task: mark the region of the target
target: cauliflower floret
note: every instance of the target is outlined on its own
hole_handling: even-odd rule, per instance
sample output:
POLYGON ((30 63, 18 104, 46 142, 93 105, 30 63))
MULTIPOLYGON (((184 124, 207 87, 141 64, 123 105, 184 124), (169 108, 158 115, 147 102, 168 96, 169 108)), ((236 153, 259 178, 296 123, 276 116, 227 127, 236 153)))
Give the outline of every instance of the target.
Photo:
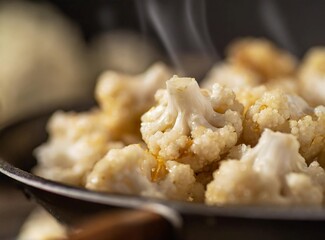
POLYGON ((280 89, 286 93, 290 94, 294 94, 299 95, 299 87, 298 80, 294 78, 286 77, 287 78, 283 78, 273 79, 267 82, 265 85, 266 86, 268 90, 280 89))
POLYGON ((269 41, 263 39, 245 38, 234 42, 228 49, 228 57, 230 62, 236 65, 241 66, 250 70, 257 74, 265 81, 266 80, 282 77, 290 76, 294 73, 296 66, 296 61, 293 56, 288 53, 278 48, 269 41))
POLYGON ((214 174, 214 180, 208 184, 206 194, 206 202, 209 204, 275 204, 284 205, 288 204, 301 205, 321 205, 323 198, 325 174, 323 169, 315 165, 308 167, 304 159, 299 153, 299 144, 295 137, 290 134, 278 133, 266 129, 255 147, 245 153, 243 157, 239 160, 229 160, 222 163, 220 168, 214 174), (320 177, 316 179, 312 176, 316 173, 320 177))
POLYGON ((144 140, 152 154, 166 160, 173 160, 190 164, 194 171, 199 171, 205 166, 219 159, 221 155, 228 151, 231 147, 235 145, 242 131, 242 123, 241 116, 242 106, 235 99, 235 95, 231 90, 224 88, 217 84, 212 88, 212 92, 200 89, 195 79, 187 78, 180 78, 176 76, 167 81, 167 89, 159 91, 156 95, 157 100, 159 101, 158 105, 154 107, 142 116, 141 132, 144 140))
POLYGON ((230 149, 228 155, 227 153, 226 159, 238 159, 242 158, 243 155, 251 149, 252 148, 248 145, 242 144, 238 144, 240 145, 235 146, 230 149))
POLYGON ((303 62, 299 70, 299 74, 301 93, 302 96, 313 105, 315 106, 319 104, 325 105, 325 47, 316 47, 309 50, 309 51, 304 58, 303 62))
POLYGON ((211 70, 206 79, 203 80, 202 85, 204 88, 211 89, 214 84, 217 83, 223 86, 231 89, 236 95, 237 100, 244 105, 244 109, 248 109, 248 107, 254 103, 266 90, 266 86, 258 86, 260 83, 259 77, 255 73, 248 69, 237 65, 226 63, 218 64, 211 70))
POLYGON ((40 176, 57 181, 80 186, 84 184, 84 178, 98 160, 102 158, 105 153, 111 148, 119 148, 125 145, 121 142, 112 142, 101 113, 96 110, 88 113, 71 113, 57 112, 53 115, 48 124, 48 131, 50 135, 48 142, 43 144, 35 150, 35 154, 38 160, 38 165, 34 169, 34 173, 40 176))
POLYGON ((279 131, 293 134, 298 140, 300 144, 300 152, 306 159, 309 162, 317 156, 325 146, 325 109, 322 105, 314 109, 309 106, 303 99, 296 95, 288 95, 278 89, 277 90, 265 92, 262 97, 255 102, 248 110, 245 115, 244 123, 243 138, 244 142, 251 145, 255 145, 264 129, 268 128, 274 131, 279 131))
POLYGON ((144 196, 181 200, 193 201, 202 201, 204 193, 203 186, 196 182, 193 170, 187 165, 172 161, 165 162, 154 157, 138 145, 130 145, 122 149, 115 149, 108 152, 106 156, 97 163, 91 173, 88 177, 86 187, 93 190, 113 192, 128 194, 136 194, 144 196))
POLYGON ((153 105, 154 101, 154 95, 157 89, 164 87, 166 82, 171 76, 170 70, 162 63, 155 64, 142 74, 134 76, 119 73, 112 71, 107 71, 102 74, 96 87, 95 94, 101 108, 107 117, 107 124, 114 138, 126 133, 139 133, 141 115, 153 105))
POLYGON ((307 161, 310 161, 320 154, 325 147, 325 106, 319 106, 314 109, 313 114, 309 115, 303 117, 298 120, 293 120, 289 121, 291 135, 292 134, 297 137, 297 138, 300 143, 300 151, 307 161))
POLYGON ((24 222, 16 239, 19 240, 49 240, 60 239, 62 240, 67 239, 69 229, 65 225, 61 224, 52 216, 46 211, 39 207, 32 211, 32 212, 24 222))
POLYGON ((248 69, 240 66, 227 63, 221 63, 223 64, 218 64, 213 67, 208 74, 208 76, 202 81, 201 87, 210 89, 216 82, 223 86, 230 88, 235 92, 243 88, 248 87, 252 87, 256 86, 260 83, 260 79, 255 73, 248 69))
POLYGON ((249 108, 250 107, 260 98, 264 95, 263 94, 267 91, 267 88, 263 85, 259 85, 261 86, 253 87, 249 87, 241 89, 238 91, 236 91, 236 97, 239 102, 244 106, 244 113, 246 113, 249 108))
POLYGON ((316 159, 317 161, 320 165, 321 166, 324 168, 325 168, 325 149, 323 149, 319 155, 318 155, 316 159))

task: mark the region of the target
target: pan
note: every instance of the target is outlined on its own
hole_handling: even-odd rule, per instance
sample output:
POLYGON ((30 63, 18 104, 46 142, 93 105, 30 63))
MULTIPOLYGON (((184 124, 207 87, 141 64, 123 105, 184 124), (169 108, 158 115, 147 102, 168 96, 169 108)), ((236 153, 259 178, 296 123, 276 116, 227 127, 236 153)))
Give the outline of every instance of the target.
MULTIPOLYGON (((152 234, 147 235, 147 239, 234 239, 240 238, 255 239, 300 239, 323 238, 325 234, 325 210, 321 208, 302 207, 296 208, 283 207, 235 206, 208 206, 203 204, 164 200, 127 195, 108 193, 100 193, 47 180, 34 175, 28 172, 36 162, 32 154, 34 148, 46 140, 45 126, 50 114, 40 114, 35 117, 27 119, 3 128, 0 133, 0 172, 8 179, 21 189, 28 199, 33 200, 42 206, 57 219, 68 226, 74 226, 78 223, 86 221, 103 212, 107 213, 106 222, 115 222, 112 227, 119 230, 119 234, 132 233, 133 239, 145 239, 136 236, 145 232, 151 232, 152 234), (132 232, 130 225, 124 222, 116 223, 118 214, 129 221, 134 220, 133 225, 138 231, 132 232), (141 222, 139 218, 146 220, 141 222)), ((117 235, 121 237, 114 239, 123 239, 122 235, 117 235)))

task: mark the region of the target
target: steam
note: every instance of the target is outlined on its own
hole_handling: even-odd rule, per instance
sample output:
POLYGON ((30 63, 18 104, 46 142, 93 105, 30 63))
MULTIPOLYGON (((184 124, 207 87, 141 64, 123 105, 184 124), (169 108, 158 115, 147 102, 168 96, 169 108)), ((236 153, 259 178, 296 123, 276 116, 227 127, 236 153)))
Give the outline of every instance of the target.
POLYGON ((298 54, 298 50, 296 45, 289 31, 281 13, 277 5, 274 0, 262 0, 261 3, 260 8, 260 12, 262 20, 265 25, 266 28, 269 32, 280 45, 284 48, 288 50, 292 53, 296 55, 298 54))
POLYGON ((178 71, 183 74, 201 79, 207 71, 219 58, 211 41, 206 20, 206 6, 204 0, 143 0, 139 3, 144 8, 147 15, 148 22, 152 25, 165 46, 170 57, 178 71))

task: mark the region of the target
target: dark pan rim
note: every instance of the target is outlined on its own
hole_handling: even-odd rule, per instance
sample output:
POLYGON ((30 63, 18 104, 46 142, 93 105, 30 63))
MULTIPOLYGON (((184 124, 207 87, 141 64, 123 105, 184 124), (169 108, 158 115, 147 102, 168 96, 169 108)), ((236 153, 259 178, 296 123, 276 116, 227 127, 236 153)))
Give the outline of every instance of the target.
POLYGON ((111 193, 104 193, 92 191, 83 188, 70 186, 41 178, 30 173, 15 167, 4 160, 0 158, 0 172, 12 179, 24 185, 63 196, 88 202, 125 208, 141 208, 151 204, 160 204, 177 211, 181 214, 199 215, 209 217, 218 217, 241 218, 267 220, 280 220, 303 221, 325 221, 325 209, 322 207, 287 207, 265 206, 249 206, 245 205, 235 206, 209 206, 202 203, 192 203, 168 200, 163 200, 137 196, 111 193))

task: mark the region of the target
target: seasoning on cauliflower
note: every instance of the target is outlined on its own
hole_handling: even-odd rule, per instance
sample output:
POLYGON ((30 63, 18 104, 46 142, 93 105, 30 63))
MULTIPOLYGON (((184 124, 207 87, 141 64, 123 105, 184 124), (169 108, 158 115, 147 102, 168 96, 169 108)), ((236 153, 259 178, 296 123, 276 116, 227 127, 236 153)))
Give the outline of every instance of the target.
POLYGON ((299 77, 300 81, 301 95, 311 104, 315 106, 320 104, 325 106, 325 47, 315 47, 308 51, 299 70, 299 77))
POLYGON ((246 113, 249 108, 250 107, 260 98, 264 95, 263 94, 267 91, 267 89, 265 85, 262 85, 254 87, 249 87, 243 88, 238 91, 234 92, 236 93, 236 98, 244 107, 244 111, 242 112, 246 113))
POLYGON ((243 138, 244 142, 251 145, 255 145, 264 129, 267 128, 277 131, 291 133, 297 138, 300 144, 300 152, 308 162, 314 159, 321 151, 325 146, 325 109, 322 105, 314 109, 309 106, 303 99, 296 95, 290 95, 278 90, 268 91, 249 108, 245 115, 243 126, 243 138))
POLYGON ((173 161, 169 161, 165 162, 156 158, 138 145, 130 145, 124 148, 110 150, 105 157, 96 164, 93 170, 89 175, 87 181, 86 188, 94 190, 130 194, 134 194, 153 197, 179 200, 194 201, 202 201, 204 193, 203 186, 196 182, 195 176, 193 171, 189 165, 183 164, 173 161))
POLYGON ((257 74, 265 81, 276 78, 290 76, 295 72, 296 66, 296 61, 293 56, 286 52, 278 48, 269 41, 264 39, 252 38, 245 38, 234 42, 228 49, 228 58, 231 63, 241 66, 250 70, 257 74))
POLYGON ((173 160, 184 163, 190 164, 192 168, 196 172, 215 161, 220 159, 220 155, 228 151, 231 147, 235 145, 242 131, 242 122, 241 117, 242 105, 237 102, 232 91, 217 84, 214 85, 211 92, 207 90, 201 90, 195 80, 191 78, 180 78, 175 76, 166 82, 167 89, 158 91, 156 97, 158 104, 142 116, 141 131, 143 138, 151 153, 165 160, 173 160))
POLYGON ((295 205, 321 205, 323 198, 325 174, 324 170, 315 162, 308 167, 304 159, 299 153, 299 144, 295 137, 290 134, 276 132, 266 129, 255 147, 247 151, 240 160, 228 160, 221 163, 221 167, 214 174, 214 180, 208 184, 206 194, 206 203, 211 204, 267 204, 286 205, 290 204, 295 205))
POLYGON ((112 71, 107 71, 102 74, 96 87, 95 94, 100 106, 107 118, 107 124, 110 130, 112 137, 118 137, 122 134, 129 133, 133 134, 137 132, 140 136, 139 130, 140 126, 140 116, 154 104, 154 95, 157 89, 164 87, 166 82, 171 76, 170 70, 162 63, 155 64, 142 74, 134 76, 119 73, 112 71))
POLYGON ((85 177, 92 168, 95 163, 104 156, 108 149, 113 148, 119 148, 125 145, 121 142, 112 142, 101 113, 96 110, 88 113, 72 113, 56 112, 50 120, 47 126, 50 137, 48 141, 35 150, 35 154, 38 160, 38 165, 34 169, 34 173, 40 176, 53 180, 79 186, 84 184, 85 177))

